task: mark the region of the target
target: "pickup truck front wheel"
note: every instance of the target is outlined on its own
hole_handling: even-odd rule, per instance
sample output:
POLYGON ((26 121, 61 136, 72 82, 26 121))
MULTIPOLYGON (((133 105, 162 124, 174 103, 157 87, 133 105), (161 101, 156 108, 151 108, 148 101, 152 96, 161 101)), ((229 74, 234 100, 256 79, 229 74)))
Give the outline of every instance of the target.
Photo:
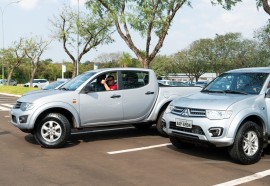
POLYGON ((263 150, 263 144, 262 129, 255 123, 251 121, 247 121, 240 127, 238 132, 236 135, 234 143, 228 150, 229 150, 229 154, 233 160, 239 163, 247 165, 252 164, 257 162, 261 159, 261 155, 263 150))
POLYGON ((57 113, 52 113, 47 115, 39 122, 39 123, 36 129, 35 130, 34 135, 36 140, 42 147, 49 148, 58 148, 63 146, 66 142, 70 135, 71 131, 71 129, 70 124, 68 120, 64 115, 57 113))
POLYGON ((167 133, 163 130, 162 119, 163 115, 165 111, 166 110, 163 110, 158 117, 158 119, 156 123, 156 128, 160 136, 167 137, 168 137, 167 133))

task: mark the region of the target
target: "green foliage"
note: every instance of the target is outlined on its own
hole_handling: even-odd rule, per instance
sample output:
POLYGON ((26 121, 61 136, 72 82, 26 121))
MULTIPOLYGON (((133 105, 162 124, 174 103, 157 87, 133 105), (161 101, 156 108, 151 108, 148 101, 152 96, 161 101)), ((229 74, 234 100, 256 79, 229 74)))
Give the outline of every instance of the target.
POLYGON ((40 90, 37 88, 26 87, 16 86, 0 86, 0 92, 3 93, 13 94, 17 95, 21 95, 27 92, 29 92, 35 90, 40 90))

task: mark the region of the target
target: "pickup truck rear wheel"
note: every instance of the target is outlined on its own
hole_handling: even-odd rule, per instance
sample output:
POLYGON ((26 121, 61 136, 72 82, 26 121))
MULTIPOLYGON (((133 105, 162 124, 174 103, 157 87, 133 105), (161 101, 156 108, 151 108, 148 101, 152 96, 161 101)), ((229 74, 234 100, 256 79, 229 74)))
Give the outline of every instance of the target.
POLYGON ((157 121, 156 126, 156 128, 160 136, 167 137, 168 137, 167 133, 163 130, 162 119, 163 115, 165 111, 164 109, 160 114, 157 121))
POLYGON ((187 149, 191 148, 195 146, 194 144, 188 143, 182 141, 176 137, 172 136, 169 137, 172 144, 179 149, 187 149))
POLYGON ((252 164, 257 162, 261 159, 261 155, 263 150, 263 145, 262 128, 260 127, 255 123, 251 121, 247 121, 240 127, 236 135, 234 143, 228 150, 230 155, 233 160, 239 163, 247 165, 252 164))
POLYGON ((68 120, 64 115, 57 113, 51 113, 47 115, 39 122, 39 123, 36 129, 35 130, 34 135, 36 140, 42 147, 49 148, 58 148, 63 146, 66 142, 69 137, 71 132, 71 128, 70 124, 68 120))

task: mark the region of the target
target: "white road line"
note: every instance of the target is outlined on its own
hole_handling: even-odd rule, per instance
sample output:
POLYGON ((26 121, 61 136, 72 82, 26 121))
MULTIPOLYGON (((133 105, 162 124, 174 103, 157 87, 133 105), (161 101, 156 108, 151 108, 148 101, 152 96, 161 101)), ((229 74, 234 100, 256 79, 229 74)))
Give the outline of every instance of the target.
POLYGON ((4 111, 9 111, 10 109, 5 107, 1 107, 0 105, 0 112, 1 110, 4 111))
POLYGON ((233 186, 245 183, 258 179, 262 178, 266 176, 270 175, 270 169, 268 170, 256 173, 250 176, 248 176, 241 178, 230 181, 223 183, 215 185, 213 186, 233 186))
POLYGON ((166 146, 168 146, 172 144, 170 143, 164 143, 166 144, 155 145, 143 147, 130 149, 115 151, 108 152, 106 153, 113 155, 111 154, 116 154, 130 152, 143 150, 155 148, 166 146))
POLYGON ((12 108, 14 105, 8 104, 1 104, 1 105, 12 108))

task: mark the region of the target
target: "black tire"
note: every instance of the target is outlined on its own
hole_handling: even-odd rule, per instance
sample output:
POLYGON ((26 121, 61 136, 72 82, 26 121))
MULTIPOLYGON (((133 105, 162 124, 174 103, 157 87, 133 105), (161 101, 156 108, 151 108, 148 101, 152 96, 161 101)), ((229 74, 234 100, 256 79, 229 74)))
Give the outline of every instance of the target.
POLYGON ((263 150, 263 135, 262 128, 260 127, 255 123, 251 121, 247 121, 240 127, 235 137, 235 139, 234 143, 230 148, 229 146, 228 151, 230 156, 235 162, 246 165, 253 164, 257 162, 261 159, 261 155, 263 150))
POLYGON ((152 123, 144 123, 142 124, 133 124, 134 127, 139 130, 148 130, 152 125, 152 123))
POLYGON ((160 116, 159 114, 158 119, 156 123, 156 128, 160 136, 167 137, 168 137, 167 133, 163 130, 162 119, 163 115, 165 111, 164 109, 162 112, 161 110, 160 116))
POLYGON ((39 122, 37 127, 34 132, 34 136, 36 140, 42 147, 47 148, 59 148, 63 146, 65 144, 69 137, 71 132, 71 128, 70 124, 68 120, 64 115, 57 113, 51 113, 47 115, 39 122))
POLYGON ((191 143, 184 142, 177 138, 178 137, 171 136, 169 137, 172 144, 179 149, 186 149, 193 148, 195 145, 191 143))

